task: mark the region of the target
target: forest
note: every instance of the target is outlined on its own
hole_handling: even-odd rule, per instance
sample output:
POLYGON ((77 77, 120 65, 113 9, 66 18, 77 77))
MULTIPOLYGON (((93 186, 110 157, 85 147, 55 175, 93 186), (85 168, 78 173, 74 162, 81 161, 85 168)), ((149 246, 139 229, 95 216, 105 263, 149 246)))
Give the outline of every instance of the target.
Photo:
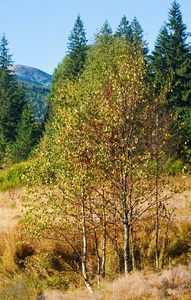
MULTIPOLYGON (((10 295, 9 299, 23 299, 18 291, 18 282, 22 282, 29 299, 54 299, 43 296, 45 289, 60 289, 62 292, 84 286, 92 294, 98 293, 95 299, 175 299, 190 299, 191 293, 189 277, 172 275, 171 279, 163 278, 158 286, 157 294, 153 298, 148 289, 143 294, 124 297, 123 292, 118 292, 119 297, 107 288, 103 289, 103 282, 119 279, 123 275, 129 280, 137 272, 155 272, 159 278, 163 271, 181 265, 187 268, 185 272, 190 272, 191 246, 190 242, 191 226, 189 217, 191 205, 189 195, 184 208, 183 202, 175 200, 186 197, 190 184, 191 140, 191 48, 187 41, 188 35, 179 4, 174 0, 168 12, 168 20, 162 27, 156 39, 154 50, 150 53, 141 26, 135 17, 131 23, 124 14, 114 34, 107 20, 96 35, 93 44, 89 45, 82 19, 78 15, 68 40, 68 53, 55 69, 48 101, 48 110, 42 125, 37 124, 24 96, 23 87, 15 83, 13 75, 7 67, 11 62, 10 57, 6 51, 7 42, 4 35, 1 41, 0 54, 0 127, 1 141, 0 148, 2 173, 0 173, 0 182, 20 176, 17 188, 23 186, 28 188, 22 196, 23 213, 11 237, 1 237, 5 242, 0 252, 1 267, 0 271, 6 279, 2 286, 4 295, 10 295), (7 260, 8 250, 12 253, 7 260), (7 293, 12 285, 12 293, 7 293)), ((86 296, 82 299, 93 299, 86 296)))

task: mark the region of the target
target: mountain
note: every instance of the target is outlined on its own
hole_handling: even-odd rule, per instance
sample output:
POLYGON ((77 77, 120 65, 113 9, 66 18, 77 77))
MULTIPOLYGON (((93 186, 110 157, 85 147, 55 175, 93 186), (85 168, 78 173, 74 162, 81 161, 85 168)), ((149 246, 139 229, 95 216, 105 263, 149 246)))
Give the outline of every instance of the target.
POLYGON ((13 70, 13 72, 14 70, 18 80, 20 80, 38 85, 43 87, 50 88, 52 77, 51 75, 38 69, 32 67, 16 64, 15 64, 10 67, 13 70))

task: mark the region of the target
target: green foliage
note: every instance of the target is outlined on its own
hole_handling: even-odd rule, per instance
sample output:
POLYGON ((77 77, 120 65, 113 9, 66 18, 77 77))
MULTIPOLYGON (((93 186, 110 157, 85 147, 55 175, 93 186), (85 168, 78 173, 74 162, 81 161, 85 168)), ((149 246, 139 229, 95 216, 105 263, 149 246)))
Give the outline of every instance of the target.
POLYGON ((32 164, 32 161, 27 161, 29 162, 22 162, 6 169, 4 170, 0 170, 0 191, 5 191, 20 187, 24 186, 29 183, 28 182, 25 177, 29 170, 32 164))
POLYGON ((34 115, 36 122, 41 123, 43 122, 45 114, 46 114, 47 110, 47 106, 48 98, 50 91, 50 89, 43 87, 37 85, 32 83, 20 81, 19 82, 20 85, 22 82, 25 92, 25 101, 33 107, 34 115))
POLYGON ((76 76, 82 71, 84 63, 86 58, 87 46, 86 34, 85 32, 83 23, 80 17, 80 15, 78 15, 74 25, 74 27, 68 39, 69 40, 68 45, 69 59, 67 60, 66 69, 68 68, 71 71, 67 72, 69 73, 69 77, 67 78, 75 79, 76 76))
POLYGON ((179 157, 183 157, 187 161, 188 151, 184 147, 185 143, 188 147, 189 141, 189 137, 188 137, 190 118, 189 120, 187 111, 190 106, 191 100, 191 87, 190 83, 191 75, 191 54, 189 45, 186 42, 188 35, 186 32, 186 26, 183 22, 179 4, 174 0, 168 14, 168 23, 163 26, 156 41, 155 49, 152 53, 151 59, 152 63, 152 67, 157 80, 158 89, 163 90, 164 84, 169 87, 166 93, 166 106, 169 111, 171 110, 174 117, 173 125, 171 131, 175 131, 177 136, 175 141, 176 153, 179 157))
MULTIPOLYGON (((115 264, 115 270, 121 270, 121 254, 123 246, 123 260, 125 272, 129 272, 133 264, 133 256, 142 255, 142 260, 136 262, 138 266, 149 263, 153 264, 158 246, 159 250, 157 255, 165 251, 166 243, 158 232, 161 223, 166 224, 166 238, 171 215, 163 203, 168 199, 163 190, 165 179, 162 173, 167 170, 172 175, 182 170, 183 162, 177 160, 168 166, 166 162, 169 156, 169 141, 173 141, 174 133, 170 130, 178 127, 177 119, 169 108, 167 98, 169 82, 175 76, 168 68, 167 56, 161 61, 158 54, 163 55, 170 44, 168 40, 170 35, 166 27, 164 27, 158 40, 156 65, 158 72, 154 82, 154 76, 149 76, 151 70, 146 55, 146 47, 143 41, 143 32, 136 18, 131 25, 132 39, 127 39, 124 32, 131 30, 125 17, 120 24, 118 34, 113 35, 107 22, 96 36, 94 45, 85 54, 86 58, 81 60, 81 50, 87 49, 83 24, 79 16, 69 39, 69 53, 58 66, 53 75, 53 84, 51 88, 51 118, 46 128, 46 133, 37 152, 39 158, 31 167, 27 178, 36 187, 36 191, 32 190, 30 196, 33 200, 29 203, 26 216, 23 222, 27 234, 37 238, 45 236, 49 239, 57 239, 67 244, 77 258, 76 264, 78 272, 82 271, 85 283, 88 281, 84 271, 88 265, 88 275, 91 271, 99 274, 100 262, 105 260, 105 253, 114 253, 120 262, 115 264), (143 230, 149 221, 148 232, 143 230), (167 68, 164 78, 163 68, 167 68), (76 61, 80 58, 81 65, 76 61), (108 238, 111 243, 105 243, 108 238), (89 257, 93 257, 93 263, 89 257)), ((62 260, 55 256, 52 261, 53 265, 62 268, 64 264, 62 260)), ((51 284, 60 284, 54 276, 51 284)), ((107 272, 113 275, 113 271, 108 268, 107 272)), ((187 125, 189 120, 183 119, 187 125)), ((61 253, 67 258, 66 253, 61 253)), ((172 187, 168 186, 170 192, 172 187)), ((189 126, 187 132, 189 136, 189 126)))
POLYGON ((43 126, 38 126, 38 130, 36 130, 35 125, 35 121, 33 117, 33 113, 29 105, 26 100, 25 95, 25 91, 23 85, 18 85, 14 73, 10 68, 12 62, 11 59, 11 55, 9 55, 8 42, 3 34, 0 45, 0 114, 0 134, 1 138, 0 147, 0 165, 2 166, 8 159, 13 162, 19 162, 26 159, 32 149, 38 142, 43 131, 43 126))
POLYGON ((166 169, 166 173, 169 175, 175 176, 182 173, 184 169, 185 165, 180 159, 175 159, 173 158, 168 161, 166 169))
MULTIPOLYGON (((26 229, 35 236, 45 235, 49 237, 55 236, 59 239, 66 239, 66 234, 71 231, 79 240, 79 245, 83 248, 84 236, 90 238, 96 235, 94 228, 100 232, 99 244, 104 239, 103 220, 107 225, 107 230, 114 233, 114 227, 120 227, 124 234, 123 242, 129 238, 125 247, 126 259, 130 268, 129 232, 132 225, 144 212, 145 208, 142 204, 148 206, 147 199, 152 203, 153 199, 146 196, 154 182, 152 173, 148 167, 153 155, 150 148, 155 149, 154 141, 156 136, 154 124, 155 116, 155 108, 158 104, 158 100, 155 96, 154 90, 147 79, 149 70, 146 59, 141 46, 129 43, 125 39, 111 35, 103 35, 97 39, 95 44, 88 53, 83 73, 75 82, 64 80, 57 87, 53 101, 53 117, 47 127, 47 131, 39 152, 41 166, 35 164, 30 170, 30 180, 38 187, 43 186, 42 194, 35 193, 26 218, 26 229), (152 138, 152 142, 148 136, 148 128, 152 138), (84 229, 88 234, 82 235, 84 229), (111 220, 116 220, 114 225, 111 220)), ((165 129, 163 129, 160 136, 162 145, 165 129)), ((81 249, 79 257, 86 251, 81 249)), ((73 245, 73 240, 69 242, 73 245)))
POLYGON ((89 48, 87 45, 86 35, 83 23, 80 17, 80 15, 78 15, 73 28, 69 37, 68 38, 68 54, 63 58, 62 62, 58 64, 57 68, 53 71, 51 90, 51 94, 50 98, 53 98, 55 95, 55 91, 57 90, 58 86, 62 85, 63 81, 68 79, 73 80, 75 81, 76 79, 82 72, 83 71, 87 53, 89 48))
POLYGON ((124 16, 121 20, 119 25, 116 31, 115 35, 126 39, 128 41, 132 41, 132 32, 133 34, 132 29, 130 24, 129 26, 129 21, 127 19, 125 15, 124 16))

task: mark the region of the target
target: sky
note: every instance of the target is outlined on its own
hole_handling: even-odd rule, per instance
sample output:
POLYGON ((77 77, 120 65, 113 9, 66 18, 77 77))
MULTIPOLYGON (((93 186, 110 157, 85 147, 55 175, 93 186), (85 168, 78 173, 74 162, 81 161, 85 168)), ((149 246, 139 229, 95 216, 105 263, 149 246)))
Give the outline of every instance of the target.
MULTIPOLYGON (((164 23, 168 21, 168 12, 171 7, 173 0, 78 0, 0 0, 0 8, 1 12, 0 21, 0 38, 4 33, 9 43, 10 53, 15 64, 20 64, 34 67, 51 74, 66 54, 68 38, 73 29, 78 13, 83 21, 88 41, 91 44, 96 33, 103 25, 107 19, 114 33, 123 16, 126 15, 127 19, 131 22, 135 16, 141 25, 144 32, 144 38, 148 43, 150 52, 154 49, 154 43, 161 27, 164 23)), ((181 10, 183 17, 183 21, 187 27, 187 31, 191 33, 191 0, 179 0, 178 2, 181 6, 181 10)))

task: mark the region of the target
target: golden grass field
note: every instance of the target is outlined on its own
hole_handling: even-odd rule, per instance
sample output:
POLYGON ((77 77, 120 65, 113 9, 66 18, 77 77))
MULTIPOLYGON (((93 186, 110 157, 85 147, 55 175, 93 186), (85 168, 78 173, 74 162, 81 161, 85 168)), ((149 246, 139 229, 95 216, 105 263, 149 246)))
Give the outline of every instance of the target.
MULTIPOLYGON (((30 272, 23 274, 15 263, 15 256, 16 250, 22 252, 21 246, 17 242, 17 223, 22 217, 22 204, 26 203, 25 194, 25 188, 22 188, 0 193, 0 238, 1 242, 0 253, 0 299, 18 300, 33 299, 59 300, 64 299, 79 300, 77 299, 111 300, 136 299, 134 300, 159 299, 167 299, 174 300, 178 299, 191 300, 191 260, 187 259, 186 265, 180 264, 166 266, 158 276, 151 267, 143 269, 145 270, 132 272, 127 276, 119 276, 112 280, 105 280, 101 282, 100 287, 96 289, 93 295, 90 295, 83 285, 80 288, 71 282, 67 291, 60 291, 55 287, 51 288, 46 284, 39 284, 39 288, 28 274, 34 272, 33 277, 38 278, 38 272, 47 273, 39 267, 35 272, 34 262, 38 255, 32 260, 30 272), (10 288, 13 292, 9 293, 10 288), (24 292, 27 288, 27 294, 24 292)), ((181 228, 179 234, 184 234, 184 226, 188 232, 189 230, 190 242, 191 247, 191 176, 185 177, 179 176, 176 180, 177 186, 182 188, 181 193, 175 193, 168 205, 176 207, 176 210, 173 222, 181 228)), ((54 271, 53 275, 61 276, 54 271)), ((44 248, 41 244, 40 249, 44 248)), ((46 278, 46 273, 43 278, 46 278)))

